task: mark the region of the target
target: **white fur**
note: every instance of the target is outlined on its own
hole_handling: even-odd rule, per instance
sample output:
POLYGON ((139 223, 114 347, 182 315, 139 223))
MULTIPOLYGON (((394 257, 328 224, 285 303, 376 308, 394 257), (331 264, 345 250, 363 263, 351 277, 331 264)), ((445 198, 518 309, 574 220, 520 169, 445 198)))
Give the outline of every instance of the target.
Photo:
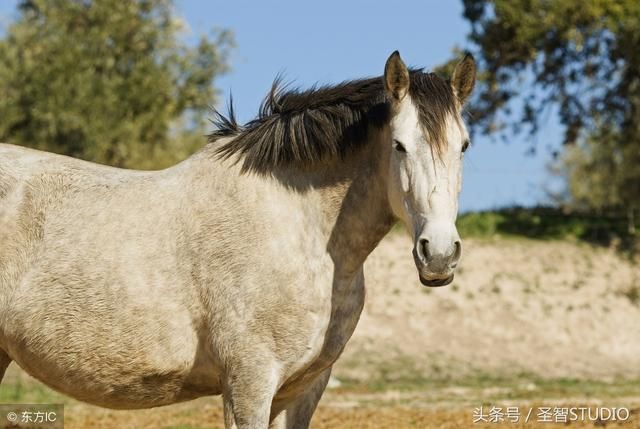
MULTIPOLYGON (((440 157, 420 125, 418 110, 408 95, 400 102, 397 116, 392 120, 392 138, 402 144, 406 149, 406 153, 393 150, 390 161, 389 198, 394 212, 403 222, 411 233, 416 243, 422 238, 429 240, 429 252, 434 255, 451 255, 455 250, 455 242, 460 240, 455 224, 458 210, 458 197, 461 189, 462 171, 462 144, 467 137, 467 131, 462 122, 450 114, 447 120, 446 133, 447 144, 440 157)), ((423 271, 424 277, 434 277, 426 265, 423 271)))
MULTIPOLYGON (((0 145, 0 379, 11 360, 52 388, 83 401, 112 408, 148 408, 223 393, 226 428, 307 428, 332 368, 354 330, 364 304, 363 262, 399 217, 408 225, 416 241, 428 236, 432 254, 448 252, 458 236, 454 226, 461 173, 461 140, 466 132, 453 117, 449 119, 447 148, 441 159, 435 159, 428 140, 419 125, 417 111, 407 95, 393 121, 391 134, 385 126, 369 143, 341 160, 328 161, 313 172, 284 170, 267 177, 241 173, 238 166, 216 158, 213 144, 176 166, 156 172, 122 170, 10 145, 0 145), (390 136, 406 145, 406 155, 391 149, 390 136)), ((421 277, 440 276, 429 263, 419 266, 421 277)))

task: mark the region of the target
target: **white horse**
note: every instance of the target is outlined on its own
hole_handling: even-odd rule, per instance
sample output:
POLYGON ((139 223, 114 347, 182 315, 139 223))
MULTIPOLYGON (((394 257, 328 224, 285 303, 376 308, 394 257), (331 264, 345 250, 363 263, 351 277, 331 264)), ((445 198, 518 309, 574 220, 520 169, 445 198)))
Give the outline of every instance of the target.
POLYGON ((396 51, 386 63, 384 76, 304 91, 283 91, 274 86, 256 119, 241 128, 231 116, 217 115, 218 128, 204 149, 173 168, 152 172, 122 170, 10 145, 0 145, 0 380, 11 360, 50 387, 82 401, 110 408, 129 409, 161 406, 208 395, 223 394, 226 428, 307 428, 334 364, 355 329, 364 301, 363 262, 399 218, 413 234, 413 255, 421 282, 429 287, 450 283, 462 251, 455 225, 463 155, 469 139, 460 112, 475 83, 475 63, 469 55, 456 67, 451 81, 406 67, 396 51))

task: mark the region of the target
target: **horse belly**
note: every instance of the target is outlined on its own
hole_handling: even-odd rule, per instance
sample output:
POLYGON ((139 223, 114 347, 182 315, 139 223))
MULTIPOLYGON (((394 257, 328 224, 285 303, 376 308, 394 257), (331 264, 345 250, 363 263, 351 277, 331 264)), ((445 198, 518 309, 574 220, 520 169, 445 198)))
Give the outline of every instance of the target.
MULTIPOLYGON (((70 379, 54 378, 51 373, 43 374, 32 374, 49 386, 58 391, 76 399, 91 404, 114 409, 138 409, 155 407, 189 400, 208 395, 220 394, 220 389, 216 387, 215 381, 208 383, 202 379, 191 382, 188 372, 181 366, 171 367, 167 365, 155 368, 149 366, 133 368, 127 368, 135 373, 124 373, 119 377, 103 376, 99 374, 76 372, 70 379)), ((61 367, 55 369, 61 372, 61 367)))
POLYGON ((128 409, 153 407, 219 393, 220 378, 206 343, 198 334, 194 321, 194 314, 170 296, 161 297, 150 292, 133 303, 123 298, 116 302, 110 302, 109 296, 93 290, 91 300, 76 296, 68 301, 73 292, 68 289, 63 294, 51 293, 57 288, 51 284, 47 290, 36 286, 23 291, 41 299, 17 299, 13 301, 11 311, 13 316, 8 328, 8 353, 28 373, 56 390, 82 401, 110 408, 128 409))
POLYGON ((162 352, 158 353, 159 345, 139 344, 135 347, 114 337, 107 348, 76 347, 70 351, 62 338, 33 339, 27 343, 10 345, 11 355, 25 371, 54 389, 79 400, 100 406, 119 409, 133 409, 154 407, 220 393, 219 376, 213 364, 200 356, 204 353, 186 344, 180 347, 165 345, 162 352))

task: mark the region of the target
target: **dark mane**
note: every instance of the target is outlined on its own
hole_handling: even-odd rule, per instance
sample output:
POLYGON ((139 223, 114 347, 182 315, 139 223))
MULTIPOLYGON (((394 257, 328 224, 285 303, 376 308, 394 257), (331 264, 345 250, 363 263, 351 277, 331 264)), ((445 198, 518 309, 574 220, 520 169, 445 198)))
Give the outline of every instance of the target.
MULTIPOLYGON (((230 135, 236 137, 216 149, 216 154, 226 159, 238 153, 243 159, 242 170, 266 173, 277 167, 293 165, 309 165, 322 160, 345 156, 349 151, 370 141, 367 135, 371 127, 379 128, 389 123, 391 116, 391 105, 386 96, 382 77, 378 77, 344 82, 334 86, 321 86, 302 91, 298 89, 287 90, 277 78, 261 106, 257 118, 242 126, 236 122, 231 99, 227 117, 215 109, 213 121, 217 129, 207 137, 211 143, 230 135)), ((420 70, 410 70, 410 96, 418 109, 422 124, 430 137, 431 144, 439 148, 444 146, 446 114, 456 112, 455 98, 448 82, 432 73, 425 73, 420 70)))

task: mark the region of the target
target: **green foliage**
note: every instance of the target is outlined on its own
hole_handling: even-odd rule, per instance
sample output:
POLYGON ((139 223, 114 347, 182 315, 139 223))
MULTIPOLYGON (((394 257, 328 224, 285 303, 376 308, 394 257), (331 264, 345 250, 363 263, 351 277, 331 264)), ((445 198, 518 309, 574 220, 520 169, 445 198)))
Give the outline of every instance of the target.
POLYGON ((475 109, 487 131, 496 130, 496 113, 515 96, 524 96, 524 106, 518 118, 536 127, 541 119, 540 114, 550 102, 559 103, 563 122, 567 127, 566 141, 574 142, 582 128, 592 126, 596 118, 607 118, 620 125, 626 109, 631 102, 628 93, 640 78, 632 67, 640 62, 637 47, 640 25, 640 4, 634 0, 599 0, 586 2, 578 0, 464 0, 465 16, 472 25, 470 39, 478 48, 478 53, 483 63, 482 90, 475 109), (526 88, 521 85, 525 70, 533 74, 535 86, 526 88))
POLYGON ((202 136, 203 115, 216 98, 212 83, 215 77, 227 70, 226 54, 231 45, 231 35, 225 31, 218 32, 214 41, 202 39, 197 46, 190 48, 181 43, 178 36, 184 24, 175 16, 171 0, 22 0, 19 4, 19 18, 9 26, 0 46, 0 141, 52 151, 89 160, 122 167, 155 168, 168 165, 189 154, 201 143, 193 138, 194 133, 202 136))
MULTIPOLYGON (((640 2, 632 0, 464 0, 464 17, 473 25, 469 39, 475 47, 473 51, 480 61, 480 82, 472 108, 472 125, 486 133, 501 133, 509 125, 512 130, 536 133, 544 123, 550 106, 557 106, 565 128, 564 143, 575 146, 559 164, 568 180, 569 201, 578 208, 625 210, 629 215, 629 226, 633 225, 632 214, 640 209, 640 72, 640 2)), ((443 70, 450 68, 448 63, 443 70)))
POLYGON ((627 228, 630 234, 635 234, 635 215, 640 207, 640 138, 633 144, 621 144, 622 133, 603 129, 589 136, 583 141, 568 148, 559 160, 560 170, 566 179, 572 205, 577 208, 595 210, 602 213, 617 211, 626 213, 627 219, 627 228))
POLYGON ((573 212, 553 207, 520 208, 516 207, 503 209, 495 211, 467 213, 460 216, 457 222, 458 231, 462 237, 491 237, 497 235, 520 236, 539 239, 577 239, 593 243, 608 244, 615 240, 625 240, 630 238, 627 227, 627 220, 622 216, 604 216, 586 212, 573 212))
POLYGON ((457 226, 460 234, 464 236, 485 237, 490 237, 499 233, 501 224, 505 223, 505 215, 497 212, 472 212, 461 215, 458 219, 457 226))

